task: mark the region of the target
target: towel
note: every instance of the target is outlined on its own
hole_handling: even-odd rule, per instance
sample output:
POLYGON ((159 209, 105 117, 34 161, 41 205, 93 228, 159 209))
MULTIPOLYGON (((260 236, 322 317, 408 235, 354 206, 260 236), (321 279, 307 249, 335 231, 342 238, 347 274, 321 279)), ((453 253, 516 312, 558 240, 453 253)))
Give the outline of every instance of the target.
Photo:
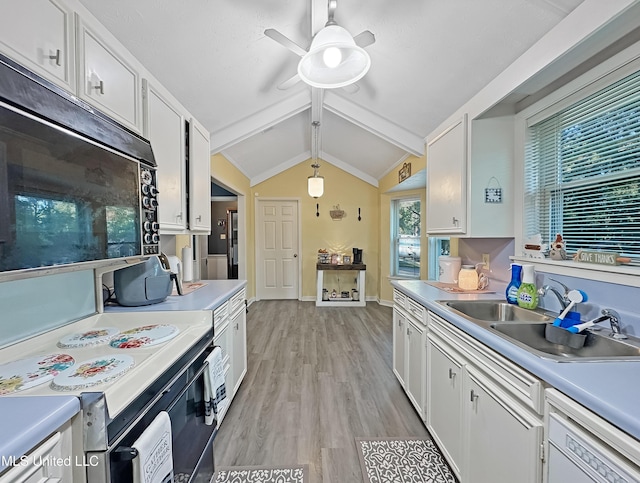
POLYGON ((215 346, 213 350, 206 359, 208 366, 205 372, 204 382, 205 422, 208 425, 213 425, 217 415, 220 411, 227 403, 227 398, 225 382, 223 357, 222 350, 219 346, 215 346))
POLYGON ((143 433, 132 445, 137 451, 137 455, 133 460, 133 479, 134 483, 167 483, 173 481, 173 468, 171 422, 168 412, 161 411, 143 433))

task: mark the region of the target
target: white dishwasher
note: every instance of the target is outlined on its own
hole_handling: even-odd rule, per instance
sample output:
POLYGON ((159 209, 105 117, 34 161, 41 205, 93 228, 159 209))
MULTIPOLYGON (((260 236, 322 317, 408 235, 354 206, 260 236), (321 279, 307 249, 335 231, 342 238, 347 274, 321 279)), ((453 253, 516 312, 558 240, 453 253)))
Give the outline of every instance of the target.
POLYGON ((563 395, 550 397, 547 389, 547 412, 545 416, 547 427, 547 445, 548 449, 546 479, 546 483, 640 483, 640 443, 591 412, 563 395))

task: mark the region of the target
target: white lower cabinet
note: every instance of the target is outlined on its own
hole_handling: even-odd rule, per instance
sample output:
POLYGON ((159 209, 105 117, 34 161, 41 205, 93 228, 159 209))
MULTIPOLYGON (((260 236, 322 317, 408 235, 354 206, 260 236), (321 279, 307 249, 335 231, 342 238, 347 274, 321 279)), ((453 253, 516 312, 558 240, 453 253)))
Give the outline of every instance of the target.
POLYGON ((229 400, 228 406, 222 408, 218 416, 218 426, 221 424, 232 400, 238 390, 247 370, 246 320, 246 290, 242 288, 221 305, 213 311, 214 327, 214 345, 220 347, 222 351, 225 376, 225 384, 229 400))
POLYGON ((403 388, 405 387, 405 353, 407 318, 403 311, 394 305, 393 312, 393 370, 398 380, 403 388))
POLYGON ((465 370, 465 389, 463 393, 463 412, 466 417, 464 430, 465 458, 462 477, 465 482, 490 483, 507 482, 529 483, 540 482, 542 478, 542 464, 543 424, 540 418, 535 416, 510 398, 508 394, 472 366, 466 365, 465 370))
POLYGON ((0 475, 0 483, 56 483, 73 481, 72 471, 73 463, 77 457, 72 456, 71 443, 71 422, 67 422, 39 445, 27 454, 16 459, 12 468, 0 475))
POLYGON ((427 331, 426 318, 426 309, 396 290, 394 296, 393 321, 393 369, 395 374, 410 400, 424 421, 425 415, 426 363, 426 352, 425 348, 427 331))
POLYGON ((426 337, 426 326, 409 318, 407 326, 406 355, 405 354, 406 370, 405 389, 406 393, 423 420, 425 416, 424 405, 424 400, 426 376, 426 353, 425 349, 426 337))
POLYGON ((427 364, 429 371, 426 405, 427 409, 427 426, 436 442, 455 473, 459 477, 463 451, 462 428, 462 417, 463 363, 450 348, 436 337, 430 334, 427 338, 427 364))
POLYGON ((237 309, 235 313, 231 315, 230 321, 232 333, 232 384, 234 395, 237 391, 247 371, 247 356, 246 333, 246 312, 244 304, 237 309))
POLYGON ((452 326, 435 314, 430 314, 427 342, 426 413, 427 427, 460 481, 483 483, 542 482, 542 459, 543 427, 540 398, 542 390, 540 381, 452 326))

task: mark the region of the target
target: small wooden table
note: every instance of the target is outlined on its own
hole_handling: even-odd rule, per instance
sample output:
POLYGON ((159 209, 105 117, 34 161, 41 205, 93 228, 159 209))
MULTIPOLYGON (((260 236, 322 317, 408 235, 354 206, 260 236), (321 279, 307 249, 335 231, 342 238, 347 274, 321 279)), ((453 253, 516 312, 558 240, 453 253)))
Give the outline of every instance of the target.
POLYGON ((317 269, 317 287, 316 306, 341 306, 362 307, 366 306, 365 293, 365 284, 366 264, 324 264, 318 263, 316 267, 317 269), (339 297, 335 298, 331 298, 327 301, 322 300, 324 280, 324 271, 358 271, 356 286, 359 296, 359 300, 354 300, 350 297, 346 298, 339 297))

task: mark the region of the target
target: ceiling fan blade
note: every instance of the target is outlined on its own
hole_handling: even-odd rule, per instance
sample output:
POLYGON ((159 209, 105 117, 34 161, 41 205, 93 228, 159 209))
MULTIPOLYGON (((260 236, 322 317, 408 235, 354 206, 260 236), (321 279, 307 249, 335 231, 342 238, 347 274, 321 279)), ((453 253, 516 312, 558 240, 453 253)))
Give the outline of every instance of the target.
POLYGON ((374 43, 375 41, 375 36, 371 31, 366 30, 355 36, 354 39, 355 42, 359 47, 364 48, 374 43))
POLYGON ((344 86, 341 87, 344 91, 350 94, 354 94, 358 92, 360 89, 359 85, 355 83, 353 84, 351 84, 344 86))
POLYGON ((301 57, 305 55, 307 51, 275 29, 265 29, 264 34, 285 47, 290 50, 297 55, 301 57))
POLYGON ((296 73, 295 75, 288 79, 277 85, 277 89, 282 90, 286 90, 290 88, 296 84, 297 83, 301 81, 301 80, 298 74, 296 73))

